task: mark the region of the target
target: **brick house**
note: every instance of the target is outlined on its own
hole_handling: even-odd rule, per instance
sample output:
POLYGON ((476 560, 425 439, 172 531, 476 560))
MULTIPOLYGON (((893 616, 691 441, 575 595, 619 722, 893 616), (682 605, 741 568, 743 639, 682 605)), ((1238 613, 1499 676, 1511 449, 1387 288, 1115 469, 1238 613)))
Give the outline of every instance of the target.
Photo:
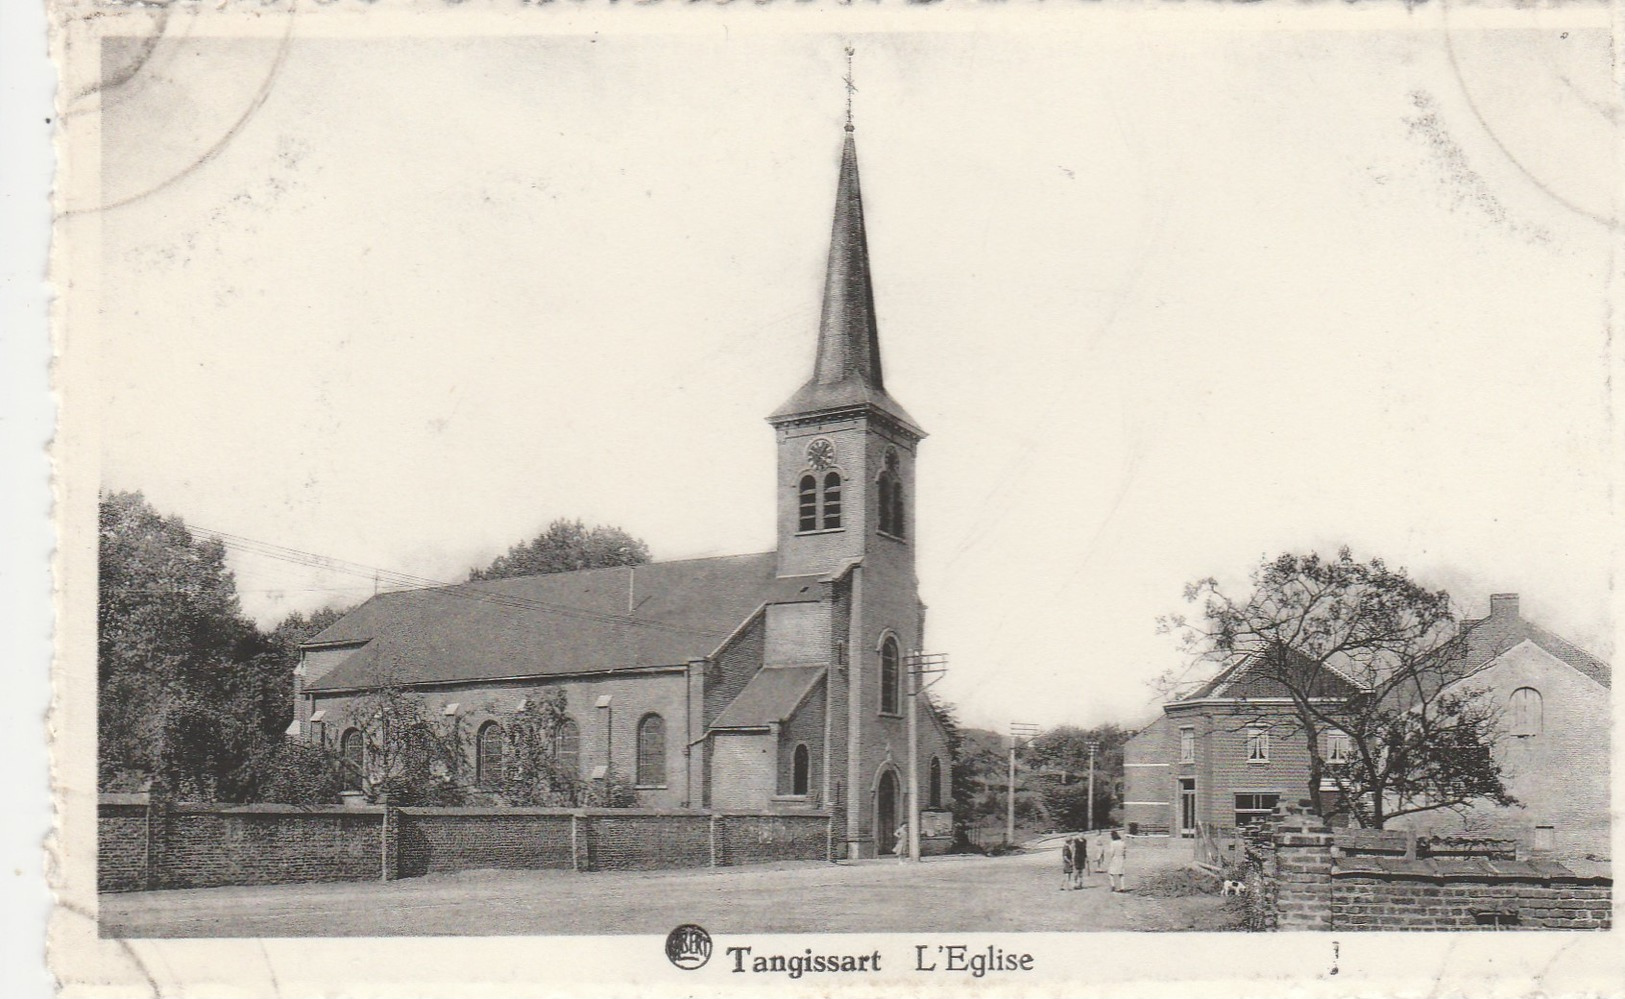
MULTIPOLYGON (((391 677, 473 732, 475 780, 501 759, 502 725, 527 695, 550 688, 564 690, 568 719, 555 750, 588 781, 619 773, 633 780, 640 807, 796 811, 834 809, 848 856, 891 853, 896 826, 906 815, 909 690, 907 655, 924 647, 924 615, 915 572, 915 458, 924 433, 884 387, 854 140, 849 124, 843 147, 814 370, 810 379, 769 418, 778 445, 774 494, 779 544, 774 552, 505 579, 377 595, 305 645, 295 695, 297 733, 351 754, 361 746, 349 718, 353 699, 391 677)), ((917 767, 923 832, 944 831, 951 767, 946 729, 925 695, 917 696, 917 767)))
MULTIPOLYGON (((1463 815, 1443 811, 1402 817, 1391 825, 1441 833, 1471 830, 1512 836, 1533 847, 1571 854, 1609 854, 1610 667, 1607 663, 1521 617, 1517 594, 1496 594, 1486 617, 1463 622, 1446 671, 1462 689, 1483 689, 1503 709, 1503 735, 1497 747, 1511 793, 1521 802, 1518 807, 1481 806, 1463 815)), ((1161 715, 1125 745, 1125 820, 1149 831, 1193 835, 1198 822, 1226 828, 1256 822, 1279 802, 1294 803, 1308 795, 1308 750, 1283 691, 1271 681, 1250 673, 1251 661, 1244 661, 1220 673, 1190 697, 1165 704, 1161 715)), ((1314 693, 1333 702, 1353 689, 1349 680, 1328 671, 1325 688, 1314 693)), ((1334 761, 1344 750, 1337 732, 1320 732, 1322 758, 1334 761)))

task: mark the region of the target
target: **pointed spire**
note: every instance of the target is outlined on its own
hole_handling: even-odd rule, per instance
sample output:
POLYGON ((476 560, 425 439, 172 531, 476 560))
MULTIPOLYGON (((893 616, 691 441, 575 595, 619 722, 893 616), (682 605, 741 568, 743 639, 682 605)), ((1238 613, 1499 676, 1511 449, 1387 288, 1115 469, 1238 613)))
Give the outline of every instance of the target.
POLYGON ((883 389, 883 375, 873 297, 854 136, 850 129, 845 136, 828 258, 814 380, 827 386, 854 377, 868 387, 883 389))
MULTIPOLYGON (((813 377, 768 419, 775 422, 815 413, 864 407, 880 410, 918 437, 925 435, 903 409, 885 391, 853 127, 849 117, 845 127, 813 377)), ((849 98, 853 88, 849 71, 847 81, 849 98)))

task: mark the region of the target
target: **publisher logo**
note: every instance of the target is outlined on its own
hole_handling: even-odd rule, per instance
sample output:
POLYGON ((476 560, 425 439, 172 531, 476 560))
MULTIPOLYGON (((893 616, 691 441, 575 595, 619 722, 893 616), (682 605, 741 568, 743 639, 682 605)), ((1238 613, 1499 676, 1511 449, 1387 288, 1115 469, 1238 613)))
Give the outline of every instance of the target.
POLYGON ((712 952, 711 938, 705 929, 695 924, 684 924, 675 928, 668 934, 665 944, 666 955, 673 965, 685 970, 695 970, 706 964, 712 952))

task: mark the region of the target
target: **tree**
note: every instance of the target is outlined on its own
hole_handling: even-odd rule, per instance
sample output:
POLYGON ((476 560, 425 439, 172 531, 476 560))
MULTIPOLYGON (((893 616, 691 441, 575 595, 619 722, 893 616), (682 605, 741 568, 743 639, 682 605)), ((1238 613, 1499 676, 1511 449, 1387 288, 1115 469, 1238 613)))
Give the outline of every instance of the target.
POLYGON ((240 610, 232 574, 225 568, 223 544, 194 537, 180 518, 161 516, 137 491, 102 495, 98 515, 98 785, 104 789, 137 789, 156 779, 183 796, 216 797, 221 786, 235 791, 233 778, 277 718, 264 715, 266 675, 266 643, 240 610))
POLYGON ((570 521, 561 518, 553 521, 537 538, 515 545, 484 568, 471 569, 469 576, 470 581, 488 580, 616 566, 631 566, 649 563, 650 555, 647 544, 615 526, 595 526, 589 529, 579 520, 570 521))
POLYGON ((1334 783, 1343 804, 1362 825, 1380 827, 1397 816, 1437 809, 1460 809, 1479 801, 1514 805, 1494 753, 1498 712, 1483 695, 1462 685, 1456 619, 1445 590, 1429 590, 1377 559, 1361 563, 1345 547, 1330 561, 1315 554, 1285 554, 1261 562, 1251 575, 1252 592, 1242 599, 1233 598, 1211 577, 1188 585, 1185 600, 1202 606, 1199 622, 1174 615, 1160 622, 1163 630, 1180 634, 1195 666, 1216 664, 1227 669, 1246 663, 1251 675, 1274 684, 1290 702, 1290 714, 1309 754, 1308 793, 1317 812, 1326 813, 1322 783, 1334 783), (1328 760, 1329 735, 1338 735, 1338 759, 1328 760))
POLYGON ((504 774, 496 783, 509 804, 548 807, 580 806, 586 801, 586 789, 579 773, 578 756, 569 753, 562 744, 568 719, 566 693, 561 687, 530 692, 523 700, 523 706, 509 717, 503 732, 505 745, 504 774))
POLYGON ((1111 812, 1121 804, 1123 769, 1123 746, 1132 733, 1117 725, 1110 723, 1087 729, 1069 725, 1057 726, 1034 738, 1027 748, 1026 758, 1037 778, 1046 808, 1057 824, 1066 829, 1103 828, 1110 824, 1111 812), (1091 742, 1096 743, 1094 794, 1091 802, 1088 782, 1091 742))
POLYGON ((386 800, 395 805, 458 805, 464 801, 470 740, 458 716, 433 715, 419 696, 408 692, 397 677, 384 677, 380 684, 352 700, 345 710, 346 722, 361 734, 361 760, 343 760, 345 783, 359 788, 370 802, 386 800))

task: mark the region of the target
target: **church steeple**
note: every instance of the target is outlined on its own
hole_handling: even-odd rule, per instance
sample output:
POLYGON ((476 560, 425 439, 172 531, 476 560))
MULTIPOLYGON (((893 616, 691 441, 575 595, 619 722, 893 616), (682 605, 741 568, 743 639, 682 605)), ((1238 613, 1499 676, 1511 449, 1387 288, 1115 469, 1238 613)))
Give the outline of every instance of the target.
POLYGON ((923 437, 916 424, 885 389, 853 126, 849 118, 846 124, 828 256, 813 376, 795 395, 768 418, 772 422, 831 410, 874 407, 902 423, 910 431, 923 437))
POLYGON ((853 128, 848 124, 843 148, 828 257, 814 378, 820 384, 834 384, 853 377, 876 389, 883 389, 883 377, 853 128))

